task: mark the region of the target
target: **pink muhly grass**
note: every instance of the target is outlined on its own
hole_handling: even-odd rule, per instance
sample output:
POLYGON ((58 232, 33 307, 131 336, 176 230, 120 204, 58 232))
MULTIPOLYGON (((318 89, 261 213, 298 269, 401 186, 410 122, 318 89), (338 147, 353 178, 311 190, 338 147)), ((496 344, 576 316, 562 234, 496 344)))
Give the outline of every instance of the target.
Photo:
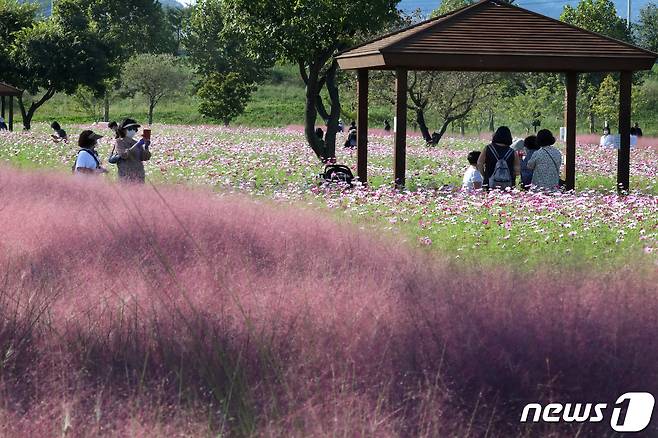
MULTIPOLYGON (((628 269, 598 277, 588 273, 553 272, 547 259, 546 269, 531 275, 515 273, 503 266, 484 268, 450 264, 340 224, 315 213, 188 189, 110 185, 95 181, 2 169, 0 180, 1 266, 0 301, 0 340, 2 412, 0 426, 14 435, 32 436, 53 434, 158 436, 180 434, 278 435, 465 436, 526 434, 518 422, 522 406, 528 402, 612 401, 623 392, 638 390, 658 393, 658 307, 655 272, 634 272, 628 269)), ((567 434, 575 430, 555 425, 533 429, 532 435, 567 434)))

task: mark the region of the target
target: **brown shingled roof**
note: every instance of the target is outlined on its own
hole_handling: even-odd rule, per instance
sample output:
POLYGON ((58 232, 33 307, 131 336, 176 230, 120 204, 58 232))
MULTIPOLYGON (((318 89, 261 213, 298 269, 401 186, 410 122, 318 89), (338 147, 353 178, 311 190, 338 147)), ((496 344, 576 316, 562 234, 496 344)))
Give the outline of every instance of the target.
POLYGON ((18 96, 22 94, 22 91, 10 85, 0 82, 0 96, 18 96))
POLYGON ((475 4, 382 37, 338 55, 339 66, 344 69, 369 68, 383 69, 404 68, 420 70, 552 71, 629 71, 650 69, 656 61, 657 54, 605 36, 590 32, 521 8, 492 0, 484 0, 475 4))

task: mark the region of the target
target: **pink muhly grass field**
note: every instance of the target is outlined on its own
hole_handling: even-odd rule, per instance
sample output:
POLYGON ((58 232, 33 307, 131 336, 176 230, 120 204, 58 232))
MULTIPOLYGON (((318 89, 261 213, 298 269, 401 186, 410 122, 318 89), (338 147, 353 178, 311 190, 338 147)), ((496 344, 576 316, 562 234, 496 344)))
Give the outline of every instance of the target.
MULTIPOLYGON (((0 242, 0 429, 5 436, 204 436, 213 434, 287 436, 558 436, 574 433, 579 426, 520 426, 521 407, 528 402, 614 402, 620 394, 634 390, 658 393, 658 275, 625 268, 608 275, 552 272, 550 259, 536 275, 517 274, 502 266, 488 269, 450 264, 340 224, 311 212, 188 189, 121 186, 83 179, 0 169, 0 222, 4 236, 0 242)), ((580 435, 609 433, 604 424, 600 430, 584 426, 580 435)))

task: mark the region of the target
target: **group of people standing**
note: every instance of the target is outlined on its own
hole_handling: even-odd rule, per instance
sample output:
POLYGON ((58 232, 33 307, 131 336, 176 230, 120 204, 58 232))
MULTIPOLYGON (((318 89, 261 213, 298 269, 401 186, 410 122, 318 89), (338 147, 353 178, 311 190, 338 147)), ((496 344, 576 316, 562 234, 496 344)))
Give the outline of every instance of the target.
MULTIPOLYGON (((150 130, 143 130, 142 139, 136 140, 135 138, 141 126, 134 120, 127 118, 120 125, 113 121, 107 126, 114 132, 115 144, 108 160, 110 164, 117 164, 119 181, 135 183, 145 183, 145 171, 143 163, 151 158, 150 145, 150 130)), ((102 166, 102 162, 96 149, 98 142, 103 136, 89 130, 85 130, 80 135, 78 141, 79 148, 73 168, 74 173, 84 175, 106 173, 107 169, 102 166)))
POLYGON ((514 144, 510 129, 503 125, 494 134, 491 142, 481 151, 474 151, 468 154, 469 167, 466 172, 463 179, 463 189, 471 191, 477 190, 508 189, 516 187, 518 177, 521 181, 521 188, 525 190, 531 190, 554 191, 559 190, 562 159, 562 153, 554 146, 556 139, 548 129, 541 129, 538 133, 514 144))

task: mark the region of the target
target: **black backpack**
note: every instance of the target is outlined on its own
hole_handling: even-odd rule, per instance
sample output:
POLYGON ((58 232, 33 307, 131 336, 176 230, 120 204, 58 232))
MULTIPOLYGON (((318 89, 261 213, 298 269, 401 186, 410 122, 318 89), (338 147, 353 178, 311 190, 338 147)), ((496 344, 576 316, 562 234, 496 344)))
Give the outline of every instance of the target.
POLYGON ((349 185, 351 188, 354 176, 351 170, 348 166, 335 164, 326 165, 323 174, 321 174, 321 178, 323 178, 325 182, 332 183, 343 183, 349 185))
POLYGON ((100 163, 99 159, 94 151, 85 148, 81 148, 76 155, 73 162, 72 168, 72 172, 75 173, 76 169, 77 158, 82 151, 86 152, 93 157, 96 163, 96 169, 100 168, 100 163))

